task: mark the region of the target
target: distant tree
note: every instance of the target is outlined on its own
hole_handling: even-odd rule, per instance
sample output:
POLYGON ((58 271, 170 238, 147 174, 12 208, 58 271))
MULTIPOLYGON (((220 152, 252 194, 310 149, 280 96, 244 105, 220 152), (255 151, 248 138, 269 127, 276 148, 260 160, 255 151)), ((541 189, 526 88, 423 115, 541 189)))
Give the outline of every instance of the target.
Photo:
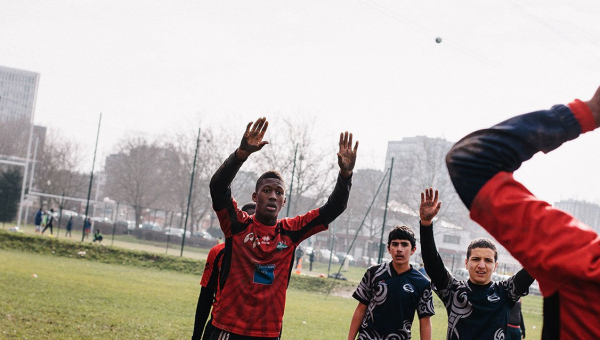
MULTIPOLYGON (((82 197, 87 191, 87 176, 79 172, 81 168, 81 162, 83 158, 83 150, 80 144, 73 140, 64 136, 59 130, 49 130, 43 150, 38 153, 35 170, 34 187, 43 193, 52 194, 59 196, 74 197, 82 197)), ((57 201, 59 206, 65 205, 62 200, 50 198, 50 202, 57 201)))
POLYGON ((105 190, 107 195, 119 202, 124 202, 134 208, 136 225, 140 225, 143 208, 155 208, 155 204, 163 198, 170 182, 165 179, 164 166, 168 150, 157 143, 148 140, 144 137, 140 136, 125 139, 119 142, 116 153, 107 157, 105 169, 107 178, 105 190))
POLYGON ((204 216, 212 210, 208 187, 209 180, 215 170, 225 158, 220 144, 211 129, 204 129, 201 133, 194 177, 193 189, 190 197, 190 186, 193 167, 194 155, 196 151, 197 135, 198 131, 190 130, 174 133, 167 143, 169 161, 165 174, 170 184, 168 190, 169 196, 165 203, 172 210, 179 212, 182 216, 179 221, 180 227, 184 227, 185 215, 189 197, 190 199, 190 208, 188 220, 188 231, 193 232, 204 216))
MULTIPOLYGON (((392 177, 392 187, 390 199, 409 211, 413 216, 418 216, 420 201, 420 193, 426 188, 431 187, 439 191, 442 208, 438 217, 459 225, 465 225, 469 220, 468 213, 454 189, 445 166, 445 155, 453 144, 441 138, 431 138, 424 136, 408 138, 409 141, 403 151, 395 155, 392 177)), ((389 158, 385 165, 389 168, 389 158)))
POLYGON ((22 175, 22 170, 15 167, 10 167, 0 173, 0 221, 7 222, 13 221, 17 213, 18 205, 20 199, 22 175))

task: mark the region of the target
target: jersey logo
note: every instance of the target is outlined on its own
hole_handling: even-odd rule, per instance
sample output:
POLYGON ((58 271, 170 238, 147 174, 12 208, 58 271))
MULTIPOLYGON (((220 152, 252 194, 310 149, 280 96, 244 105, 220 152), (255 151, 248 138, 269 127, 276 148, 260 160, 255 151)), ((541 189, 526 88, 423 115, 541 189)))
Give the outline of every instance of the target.
POLYGON ((281 251, 288 247, 285 242, 281 241, 277 244, 276 249, 277 251, 281 251))
POLYGON ((410 284, 405 284, 403 287, 404 290, 409 293, 414 293, 414 289, 412 285, 410 284))
POLYGON ((247 243, 249 241, 254 241, 254 233, 250 232, 252 233, 247 234, 244 239, 244 243, 247 243))
POLYGON ((500 298, 495 292, 494 294, 487 297, 488 301, 492 303, 498 302, 500 299, 500 298))
POLYGON ((274 281, 274 274, 275 266, 274 264, 270 264, 268 265, 257 265, 255 269, 253 282, 255 283, 262 284, 271 285, 274 281))

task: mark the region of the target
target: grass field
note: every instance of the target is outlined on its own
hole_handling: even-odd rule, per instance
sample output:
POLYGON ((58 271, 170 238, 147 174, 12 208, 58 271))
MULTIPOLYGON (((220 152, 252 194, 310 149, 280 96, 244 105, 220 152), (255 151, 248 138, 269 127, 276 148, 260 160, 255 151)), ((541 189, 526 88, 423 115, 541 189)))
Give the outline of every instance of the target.
MULTIPOLYGON (((196 303, 199 291, 199 277, 195 275, 95 262, 10 250, 0 250, 0 329, 0 338, 11 339, 189 339, 192 330, 196 303)), ((346 339, 350 319, 357 303, 352 299, 330 296, 325 294, 289 289, 284 324, 283 339, 346 339)), ((524 301, 524 313, 528 328, 528 338, 538 338, 541 327, 541 298, 528 296, 524 301)), ((432 319, 434 327, 434 339, 445 339, 446 313, 436 298, 437 315, 432 319)), ((418 322, 414 322, 413 338, 418 339, 418 322)))

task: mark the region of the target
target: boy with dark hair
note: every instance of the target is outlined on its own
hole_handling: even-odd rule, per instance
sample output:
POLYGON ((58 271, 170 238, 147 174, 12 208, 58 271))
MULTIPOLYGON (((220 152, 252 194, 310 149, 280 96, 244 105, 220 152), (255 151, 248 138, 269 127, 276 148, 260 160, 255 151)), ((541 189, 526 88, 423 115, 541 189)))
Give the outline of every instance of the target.
POLYGON ((490 240, 486 238, 479 238, 474 240, 472 240, 467 249, 467 257, 465 258, 469 259, 471 254, 471 251, 476 248, 486 248, 491 249, 494 253, 494 261, 498 261, 498 256, 497 249, 494 243, 490 240))
MULTIPOLYGON (((212 319, 207 323, 208 316, 212 308, 217 305, 218 299, 218 282, 221 265, 225 251, 225 243, 219 243, 211 248, 208 255, 202 277, 200 282, 201 288, 196 311, 194 328, 192 340, 209 340, 213 330, 212 319)), ((254 215, 256 205, 253 201, 242 206, 241 210, 249 215, 254 215)))
MULTIPOLYGON (((600 87, 588 103, 577 100, 567 105, 557 105, 548 110, 534 112, 514 117, 487 129, 474 132, 459 141, 448 153, 446 161, 450 176, 458 194, 470 213, 471 218, 482 226, 508 250, 537 279, 544 298, 544 325, 542 335, 544 339, 558 338, 567 339, 600 339, 600 303, 600 239, 597 232, 572 216, 537 198, 513 177, 513 172, 540 150, 546 154, 564 143, 600 126, 600 87)), ((597 158, 595 153, 589 157, 597 158)))
POLYGON ((526 295, 529 287, 534 280, 523 268, 517 274, 505 280, 496 282, 492 281, 491 277, 498 265, 496 248, 492 241, 485 239, 474 240, 468 247, 465 265, 470 277, 464 281, 456 279, 446 268, 436 247, 433 235, 433 219, 439 211, 441 204, 438 200, 438 191, 428 188, 421 195, 420 218, 420 230, 422 250, 422 255, 426 271, 431 279, 434 290, 445 305, 448 315, 447 339, 472 339, 493 340, 502 339, 506 336, 509 311, 520 297, 526 295))
POLYGON ((238 209, 236 200, 232 197, 230 185, 241 165, 253 153, 262 149, 269 142, 262 140, 269 124, 264 117, 256 121, 248 124, 240 145, 215 173, 210 181, 210 189, 213 205, 226 238, 225 255, 222 265, 219 283, 219 302, 213 311, 213 324, 215 328, 210 339, 277 339, 280 334, 285 303, 285 296, 292 268, 295 249, 305 239, 328 228, 329 224, 345 210, 350 192, 352 172, 355 164, 358 141, 352 149, 352 135, 347 132, 340 134, 338 160, 340 170, 335 187, 326 204, 303 215, 279 220, 278 215, 286 200, 283 180, 273 172, 265 173, 257 182, 256 190, 251 196, 256 205, 255 216, 249 216, 238 209))
POLYGON ((387 245, 388 251, 392 257, 392 261, 371 267, 367 271, 353 295, 355 299, 359 301, 351 321, 348 340, 354 340, 358 333, 358 339, 410 339, 412 323, 416 311, 420 321, 420 339, 431 339, 431 324, 430 317, 435 314, 432 297, 431 285, 428 279, 410 265, 410 256, 416 251, 416 243, 414 232, 406 226, 397 226, 389 233, 387 245))

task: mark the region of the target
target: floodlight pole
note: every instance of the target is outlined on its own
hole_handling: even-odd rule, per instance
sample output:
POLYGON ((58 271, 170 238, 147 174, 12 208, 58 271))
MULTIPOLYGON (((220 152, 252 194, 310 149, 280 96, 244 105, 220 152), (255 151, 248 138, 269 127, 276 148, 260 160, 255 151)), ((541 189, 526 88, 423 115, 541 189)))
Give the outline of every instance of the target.
POLYGON ((65 193, 63 188, 63 192, 59 206, 59 216, 57 229, 57 233, 56 238, 58 238, 60 233, 60 229, 62 218, 64 202, 65 198, 65 193))
POLYGON ((385 230, 388 205, 390 190, 392 178, 392 174, 394 162, 394 158, 392 158, 391 161, 390 172, 388 180, 388 185, 386 199, 382 228, 379 249, 379 254, 378 263, 381 264, 382 262, 384 245, 383 247, 383 239, 385 230))
POLYGON ((118 219, 119 203, 120 202, 117 202, 116 209, 115 218, 113 228, 112 236, 111 247, 114 243, 114 239, 116 228, 117 223, 118 219))
POLYGON ((296 144, 294 155, 293 167, 292 172, 292 177, 291 177, 289 194, 288 198, 287 203, 286 217, 289 217, 290 209, 292 200, 293 184, 295 171, 296 163, 296 157, 298 149, 298 144, 296 144))
POLYGON ((166 250, 165 254, 168 254, 169 244, 170 237, 172 228, 172 224, 174 211, 171 211, 171 216, 169 224, 169 233, 167 239, 166 250))
POLYGON ((81 242, 83 242, 85 238, 86 220, 87 222, 88 217, 89 207, 89 203, 90 199, 93 180, 95 163, 100 130, 102 113, 100 113, 99 122, 98 124, 97 135, 94 152, 92 167, 89 184, 85 212, 83 223, 82 235, 82 239, 81 242))
POLYGON ((181 248, 180 257, 182 257, 187 230, 187 226, 190 206, 193 187, 195 173, 196 163, 199 145, 200 139, 201 129, 199 128, 195 153, 194 158, 190 184, 186 214, 184 228, 184 232, 182 238, 182 244, 181 248))

